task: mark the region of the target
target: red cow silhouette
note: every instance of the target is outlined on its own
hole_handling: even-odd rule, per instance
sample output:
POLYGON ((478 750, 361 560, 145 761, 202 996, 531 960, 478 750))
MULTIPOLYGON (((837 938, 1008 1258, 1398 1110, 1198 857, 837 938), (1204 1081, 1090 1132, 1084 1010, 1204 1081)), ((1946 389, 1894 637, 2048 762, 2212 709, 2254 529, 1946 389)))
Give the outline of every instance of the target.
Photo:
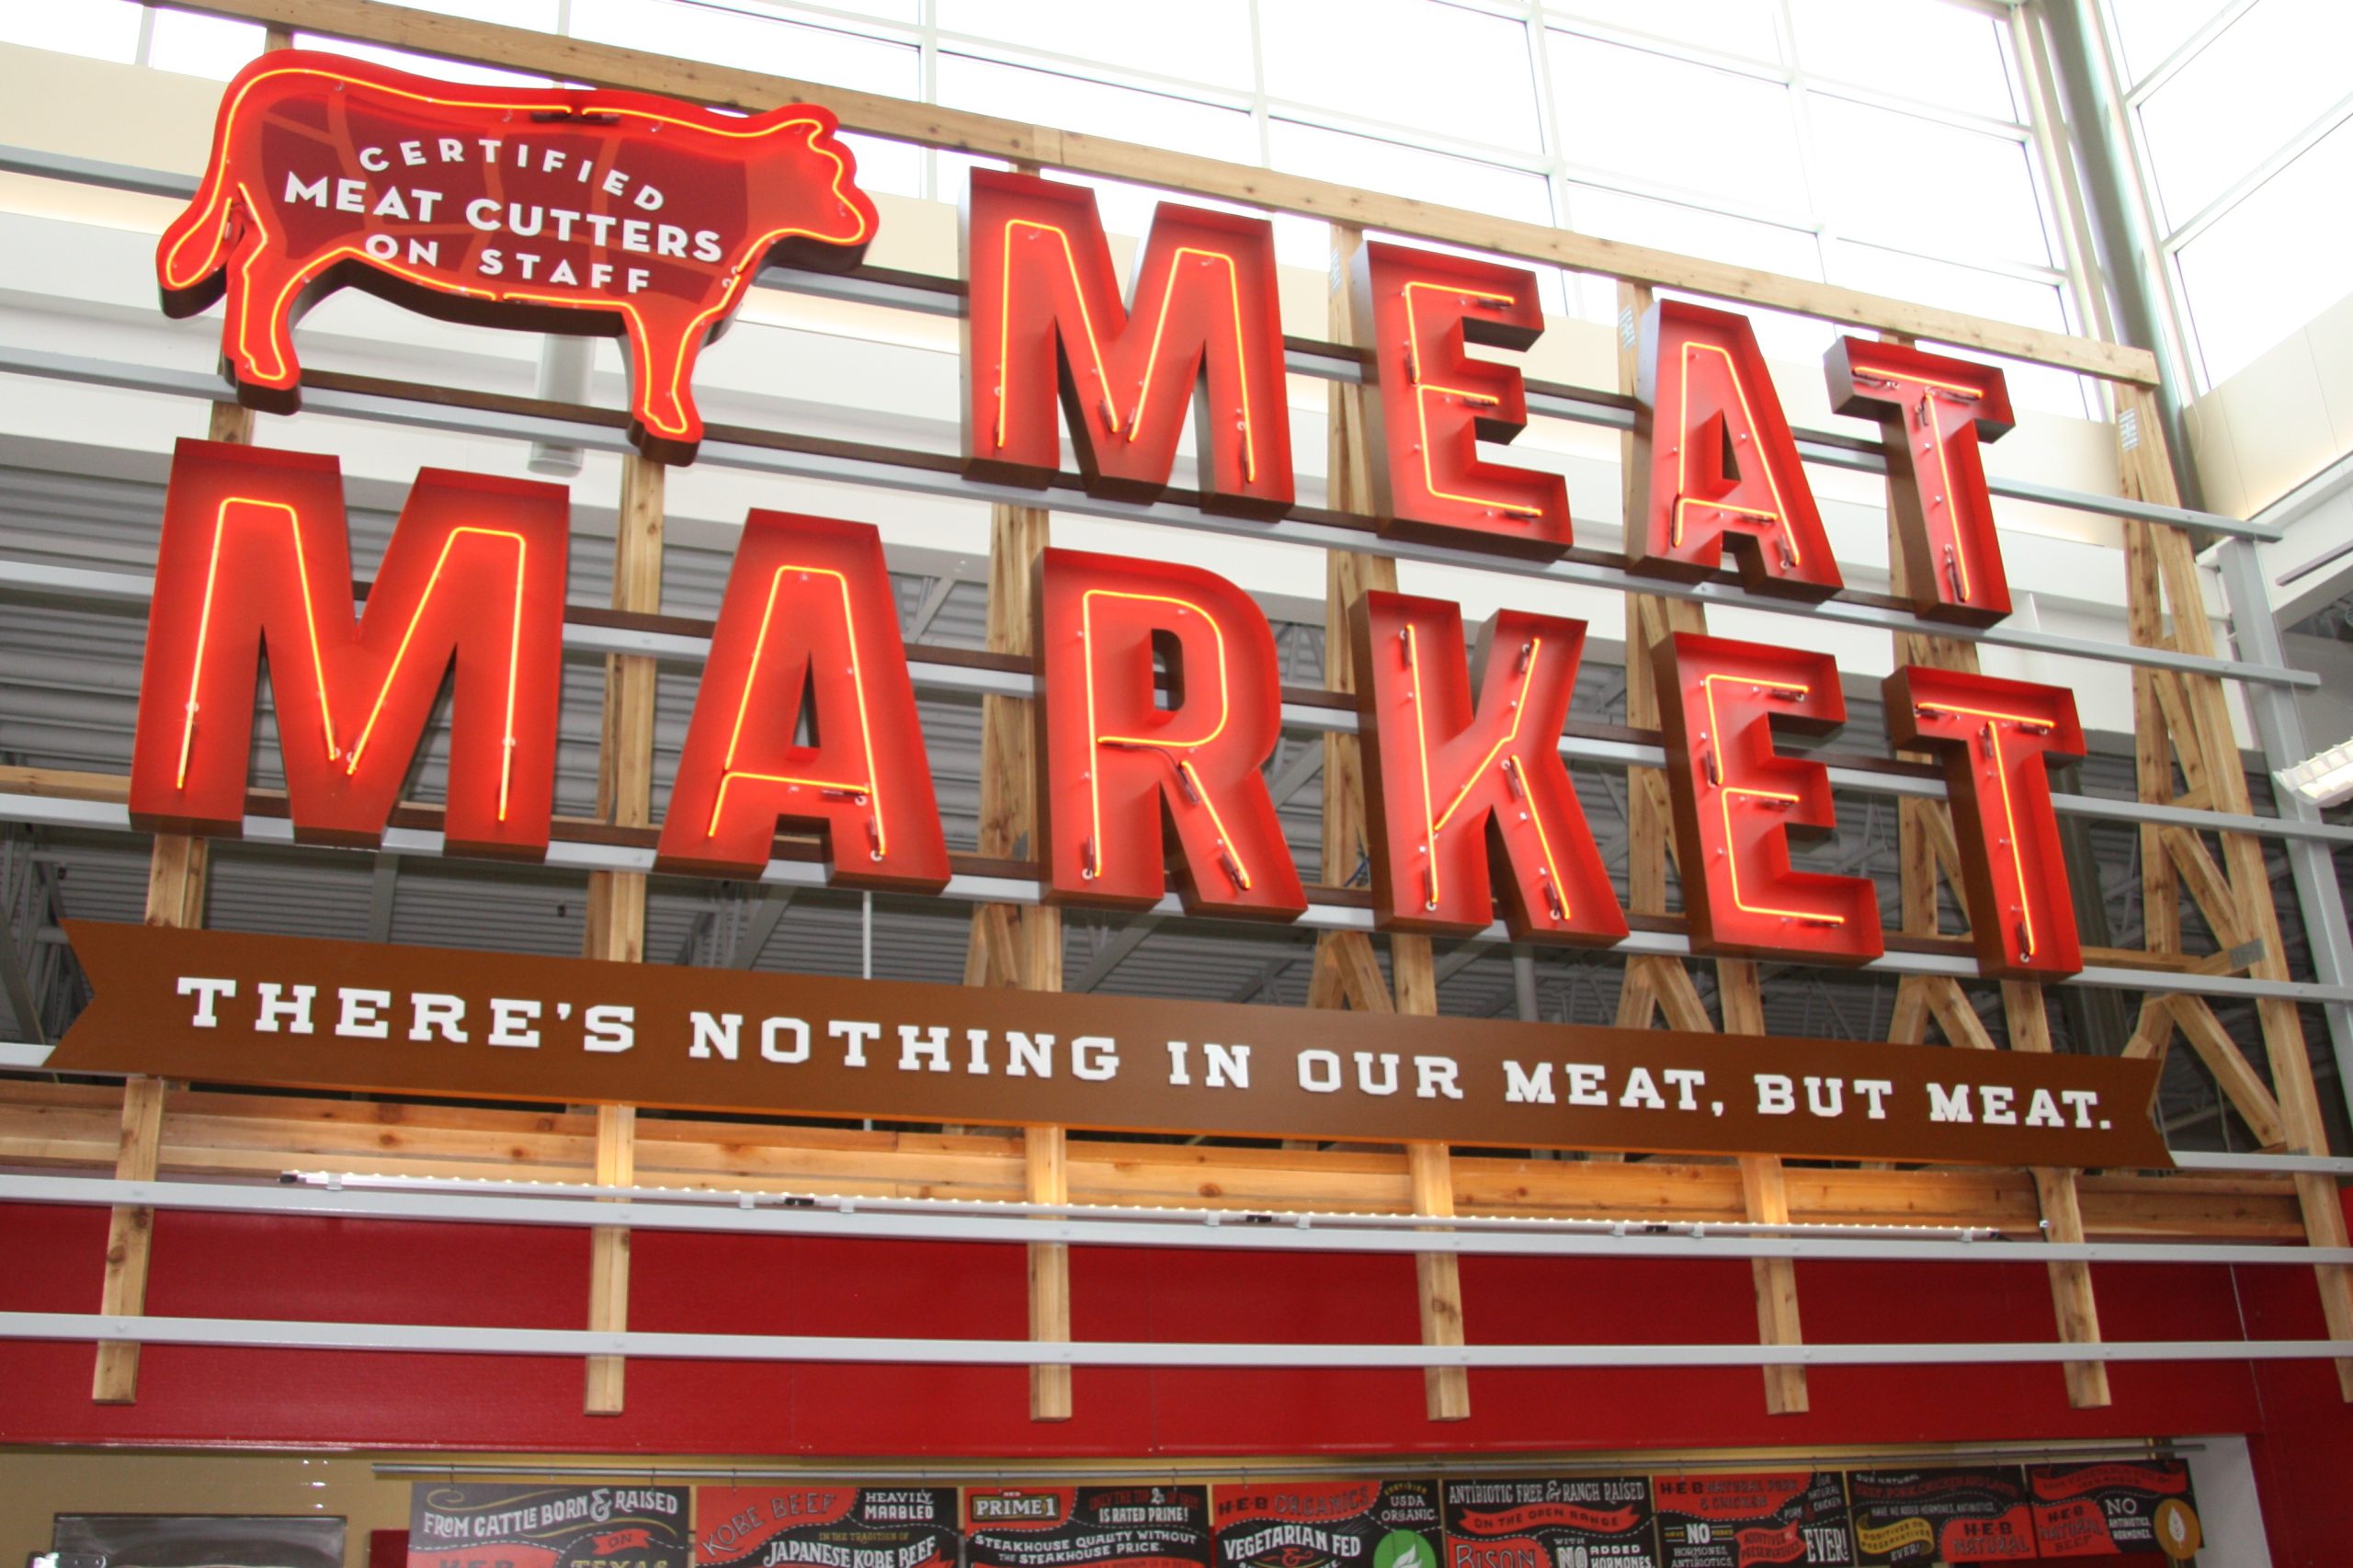
POLYGON ((222 356, 241 403, 282 413, 296 407, 301 376, 291 326, 318 298, 349 284, 437 317, 541 332, 623 336, 631 369, 631 437, 648 456, 689 462, 703 432, 690 381, 698 352, 724 327, 753 275, 770 258, 815 268, 854 266, 877 227, 831 112, 801 104, 740 117, 655 97, 588 88, 529 89, 439 82, 326 53, 280 51, 255 60, 225 89, 210 161, 194 200, 163 233, 156 262, 166 313, 191 316, 227 295, 222 356))

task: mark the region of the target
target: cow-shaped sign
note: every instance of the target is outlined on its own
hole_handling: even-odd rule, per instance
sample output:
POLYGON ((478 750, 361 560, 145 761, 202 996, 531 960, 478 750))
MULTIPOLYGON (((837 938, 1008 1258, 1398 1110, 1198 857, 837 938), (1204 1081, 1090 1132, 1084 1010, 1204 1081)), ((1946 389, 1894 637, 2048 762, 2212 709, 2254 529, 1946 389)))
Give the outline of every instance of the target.
POLYGON ((688 462, 703 433, 690 382, 699 350, 723 328, 754 275, 771 257, 801 267, 845 267, 859 260, 878 222, 830 111, 800 104, 740 117, 656 97, 587 88, 528 89, 438 82, 329 54, 283 50, 261 56, 224 91, 210 161, 195 199, 162 235, 156 264, 166 312, 190 316, 227 295, 222 357, 243 403, 283 413, 296 406, 301 374, 291 328, 310 303, 347 283, 434 316, 531 331, 623 336, 631 369, 631 437, 647 456, 688 462))

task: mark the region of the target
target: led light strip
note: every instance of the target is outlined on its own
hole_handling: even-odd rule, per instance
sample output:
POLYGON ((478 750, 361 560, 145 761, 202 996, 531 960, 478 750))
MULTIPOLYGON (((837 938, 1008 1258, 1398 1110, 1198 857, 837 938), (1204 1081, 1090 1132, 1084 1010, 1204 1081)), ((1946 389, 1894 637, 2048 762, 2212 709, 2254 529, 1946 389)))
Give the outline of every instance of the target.
POLYGON ((1454 294, 1467 301, 1475 301, 1498 308, 1515 305, 1519 301, 1515 294, 1474 290, 1429 280, 1414 280, 1404 285, 1402 291, 1408 337, 1407 380, 1414 384, 1426 491, 1437 498, 1494 509, 1524 519, 1540 517, 1540 510, 1496 498, 1454 493, 1439 489, 1435 478, 1428 426, 1427 396, 1432 393, 1458 397, 1474 404, 1495 406, 1498 400, 1489 394, 1423 381, 1420 371, 1423 363, 1414 295, 1418 289, 1454 294))
POLYGON ((1964 707, 1944 702, 1915 703, 1915 711, 1924 718, 1946 712, 1986 721, 1979 733, 1991 749, 1990 759, 2002 799, 2017 895, 2016 908, 2022 928, 2021 960, 2031 959, 2037 948, 2013 799, 2001 750, 1999 725, 2004 722, 2047 730, 2052 725, 2049 719, 1964 707))
POLYGON ((1670 546, 1679 549, 1683 541, 1685 506, 1704 506, 1722 512, 1734 513, 1779 526, 1779 539, 1788 548, 1790 569, 1796 570, 1802 564, 1800 544, 1785 518, 1786 508, 1772 465, 1760 451, 1756 455, 1775 506, 1771 513, 1714 501, 1692 501, 1685 499, 1689 484, 1689 452, 1690 430, 1688 412, 1692 354, 1711 353, 1721 358, 1741 406, 1745 423, 1752 432, 1757 427, 1744 382, 1731 353, 1721 346, 1686 341, 1681 345, 1683 362, 1679 388, 1679 415, 1677 436, 1677 489, 1671 518, 1670 546))
POLYGON ((870 805, 875 841, 870 847, 870 858, 878 862, 887 857, 888 844, 859 652, 859 642, 852 597, 846 575, 839 571, 813 564, 787 562, 779 566, 772 575, 751 660, 747 668, 705 837, 715 838, 730 786, 737 779, 847 792, 870 805), (832 579, 840 596, 851 659, 851 671, 858 705, 867 778, 861 782, 836 781, 738 770, 734 765, 761 662, 764 658, 779 593, 786 573, 813 574, 832 579))
MULTIPOLYGON (((1166 758, 1172 752, 1195 750, 1217 740, 1231 718, 1231 701, 1223 633, 1216 619, 1196 603, 1169 596, 1091 587, 1082 594, 1082 630, 1087 730, 1090 739, 1087 776, 1090 790, 1092 834, 1081 875, 1091 881, 1099 874, 1102 840, 1099 749, 1108 744, 1152 750, 1166 758), (1220 711, 1215 726, 1204 737, 1190 741, 1103 734, 1098 728, 1091 609, 1097 597, 1170 605, 1183 611, 1202 615, 1212 631, 1217 653, 1220 711)), ((1171 757, 1180 777, 1205 807, 1237 885, 1245 892, 1253 886, 1248 867, 1228 835, 1205 785, 1188 759, 1171 757)))
MULTIPOLYGON (((1414 706, 1425 834, 1425 910, 1436 910, 1442 893, 1436 838, 1470 794, 1489 766, 1515 742, 1527 711, 1526 694, 1532 682, 1543 639, 1534 636, 1523 650, 1518 691, 1512 700, 1512 721, 1506 733, 1472 770, 1448 807, 1433 819, 1428 746, 1415 630, 1410 622, 1404 629, 1405 659, 1412 685, 1408 699, 1414 706)), ((1535 827, 1544 862, 1544 871, 1558 903, 1557 918, 1565 923, 1570 914, 1567 899, 1531 788, 1520 792, 1527 805, 1527 818, 1535 827)))
MULTIPOLYGON (((1735 795, 1797 804, 1801 798, 1796 794, 1723 785, 1719 779, 1718 789, 1725 837, 1725 861, 1734 905, 1744 913, 1779 916, 1836 926, 1847 924, 1844 915, 1747 903, 1740 885, 1738 855, 1733 852, 1732 804, 1735 795)), ((1741 683, 1802 699, 1810 694, 1810 686, 1719 673, 1703 677, 1711 729, 1704 741, 1717 758, 1724 756, 1723 734, 1717 713, 1715 686, 1719 681, 1741 683)))

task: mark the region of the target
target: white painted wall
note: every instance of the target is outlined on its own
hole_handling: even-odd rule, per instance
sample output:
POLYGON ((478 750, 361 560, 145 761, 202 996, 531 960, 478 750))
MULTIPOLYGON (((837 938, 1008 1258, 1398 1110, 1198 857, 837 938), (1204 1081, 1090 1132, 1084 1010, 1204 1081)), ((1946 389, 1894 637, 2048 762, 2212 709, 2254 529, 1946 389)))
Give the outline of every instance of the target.
POLYGON ((2237 1435, 2194 1438, 2188 1459, 2205 1543, 2195 1558, 2198 1568, 2270 1568, 2272 1563, 2246 1441, 2237 1435))

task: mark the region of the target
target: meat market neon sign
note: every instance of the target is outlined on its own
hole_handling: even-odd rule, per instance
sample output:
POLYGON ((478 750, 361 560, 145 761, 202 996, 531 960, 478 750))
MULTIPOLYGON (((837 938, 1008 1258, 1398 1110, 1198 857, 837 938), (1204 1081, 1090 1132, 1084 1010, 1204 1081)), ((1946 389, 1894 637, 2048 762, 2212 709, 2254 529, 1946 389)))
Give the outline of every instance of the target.
MULTIPOLYGON (((648 455, 690 461, 702 428, 690 389, 694 359, 767 259, 855 261, 876 224, 829 113, 801 105, 744 119, 601 89, 461 88, 326 55, 278 51, 229 85, 203 187, 158 247, 165 308, 185 314, 227 294, 223 358, 246 402, 288 407, 301 381, 290 334, 301 304, 346 282, 484 325, 622 335, 632 357, 632 437, 648 455)), ((551 831, 569 498, 559 486, 425 471, 360 616, 350 611, 348 535, 332 459, 188 441, 175 455, 142 682, 131 804, 153 829, 233 835, 244 819, 258 662, 268 663, 296 835, 345 845, 380 842, 446 679, 454 679, 447 832, 466 851, 542 855, 551 831)), ((1091 492, 1148 501, 1169 486, 1189 409, 1204 508, 1275 518, 1296 505, 1270 223, 1164 204, 1123 301, 1091 190, 1022 175, 979 171, 965 212, 964 459, 976 477, 1044 487, 1068 432, 1091 492)), ((1188 911, 1282 921, 1303 914, 1307 897, 1262 774, 1281 729, 1279 668, 1267 619, 1242 588, 1204 568, 1050 550, 1038 565, 1036 756, 1042 892, 1055 902, 1135 909, 1176 890, 1188 911)), ((756 511, 746 525, 658 843, 659 868, 686 875, 756 876, 784 833, 817 835, 839 885, 936 892, 950 868, 879 534, 855 522, 756 511)), ((1501 915, 1517 939, 1607 946, 1629 931, 1558 749, 1586 629, 1569 618, 1505 610, 1472 639, 1454 605, 1376 591, 1353 607, 1376 924, 1392 931, 1475 932, 1501 915)), ((1658 650, 1670 792, 1695 949, 1859 963, 1884 949, 1870 881, 1792 869, 1790 839, 1834 824, 1826 768, 1778 749, 1779 730, 1833 730, 1845 719, 1836 663, 1821 654, 1685 634, 1658 650)), ((1384 533, 1524 557, 1557 557, 1574 537, 1562 480, 1481 455, 1526 423, 1520 373, 1465 347, 1528 347, 1543 326, 1529 270, 1375 242, 1354 269, 1378 525, 1384 533)), ((1782 406, 1744 317, 1667 301, 1641 322, 1630 568, 1687 581, 1734 565, 1751 590, 1819 599, 1843 585, 1782 406)), ((1888 682, 1890 741, 1944 759, 1981 965, 1988 974, 2052 977, 2082 967, 2044 762, 2083 753, 2072 696, 2063 688, 1912 667, 1888 682)), ((1833 405, 1880 424, 1919 613, 1982 626, 2010 608, 1979 448, 2012 423, 2000 370, 1887 343, 1844 338, 1826 358, 1833 405)))

